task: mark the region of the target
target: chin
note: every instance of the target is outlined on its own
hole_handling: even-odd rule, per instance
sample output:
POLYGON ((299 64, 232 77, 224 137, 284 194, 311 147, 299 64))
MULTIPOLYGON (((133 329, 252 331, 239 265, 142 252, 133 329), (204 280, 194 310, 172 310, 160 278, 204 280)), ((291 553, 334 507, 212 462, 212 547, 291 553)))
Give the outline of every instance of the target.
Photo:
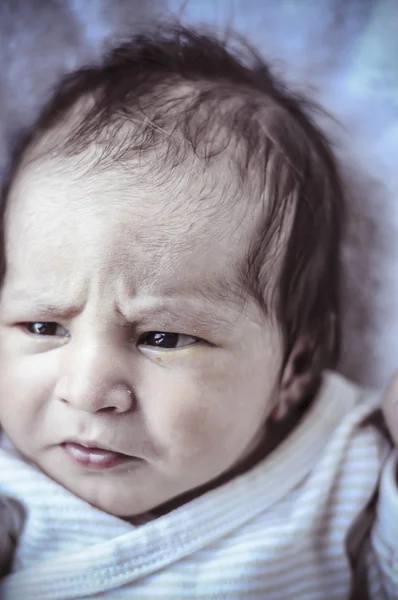
POLYGON ((98 492, 91 490, 89 494, 81 494, 74 492, 75 494, 96 508, 113 516, 124 519, 131 518, 141 515, 149 511, 153 507, 146 502, 132 502, 131 496, 124 502, 116 492, 114 487, 109 495, 109 490, 98 490, 98 492))

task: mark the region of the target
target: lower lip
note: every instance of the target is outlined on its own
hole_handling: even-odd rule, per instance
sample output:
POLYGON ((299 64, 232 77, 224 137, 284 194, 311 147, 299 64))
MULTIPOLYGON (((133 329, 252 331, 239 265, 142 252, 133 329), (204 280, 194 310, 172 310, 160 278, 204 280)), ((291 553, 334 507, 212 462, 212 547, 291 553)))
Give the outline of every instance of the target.
POLYGON ((134 458, 116 452, 95 448, 88 448, 79 444, 71 442, 65 442, 62 446, 67 455, 77 464, 86 468, 97 470, 101 470, 110 469, 134 460, 134 458))

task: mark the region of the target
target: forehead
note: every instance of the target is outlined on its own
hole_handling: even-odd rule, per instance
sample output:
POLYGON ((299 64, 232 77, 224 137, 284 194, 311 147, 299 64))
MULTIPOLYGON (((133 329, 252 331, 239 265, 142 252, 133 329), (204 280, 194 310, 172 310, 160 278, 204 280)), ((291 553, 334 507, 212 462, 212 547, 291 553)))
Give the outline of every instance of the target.
POLYGON ((237 199, 237 185, 232 179, 230 162, 227 156, 212 167, 192 158, 191 163, 172 168, 156 165, 156 155, 144 165, 138 160, 105 168, 98 166, 97 149, 90 148, 79 156, 53 156, 34 152, 27 156, 18 173, 10 192, 6 214, 6 254, 8 267, 28 274, 27 255, 30 265, 40 264, 42 274, 54 270, 54 262, 60 268, 95 260, 104 268, 111 258, 114 269, 128 261, 134 262, 134 276, 143 281, 148 278, 148 272, 166 287, 177 278, 181 285, 189 283, 200 288, 204 282, 233 282, 239 257, 244 255, 251 229, 256 218, 256 207, 248 211, 248 202, 241 198, 237 199))

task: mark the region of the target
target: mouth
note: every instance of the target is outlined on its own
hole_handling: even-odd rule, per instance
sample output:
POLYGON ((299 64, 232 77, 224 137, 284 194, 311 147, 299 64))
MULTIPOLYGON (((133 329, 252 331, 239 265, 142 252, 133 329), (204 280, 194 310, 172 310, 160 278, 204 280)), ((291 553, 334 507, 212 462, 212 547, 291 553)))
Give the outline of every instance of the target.
POLYGON ((69 440, 61 444, 61 446, 68 457, 76 464, 83 467, 97 470, 101 470, 113 468, 129 462, 139 460, 137 457, 131 456, 112 450, 88 443, 69 440))

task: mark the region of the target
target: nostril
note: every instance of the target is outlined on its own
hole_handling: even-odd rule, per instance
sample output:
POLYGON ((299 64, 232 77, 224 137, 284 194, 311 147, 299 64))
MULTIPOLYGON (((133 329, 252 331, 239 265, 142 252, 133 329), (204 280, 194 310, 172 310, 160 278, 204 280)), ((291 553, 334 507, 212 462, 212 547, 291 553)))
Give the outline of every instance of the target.
POLYGON ((109 407, 104 407, 99 409, 98 412, 105 413, 109 413, 118 412, 118 411, 117 407, 113 406, 107 406, 109 407))

